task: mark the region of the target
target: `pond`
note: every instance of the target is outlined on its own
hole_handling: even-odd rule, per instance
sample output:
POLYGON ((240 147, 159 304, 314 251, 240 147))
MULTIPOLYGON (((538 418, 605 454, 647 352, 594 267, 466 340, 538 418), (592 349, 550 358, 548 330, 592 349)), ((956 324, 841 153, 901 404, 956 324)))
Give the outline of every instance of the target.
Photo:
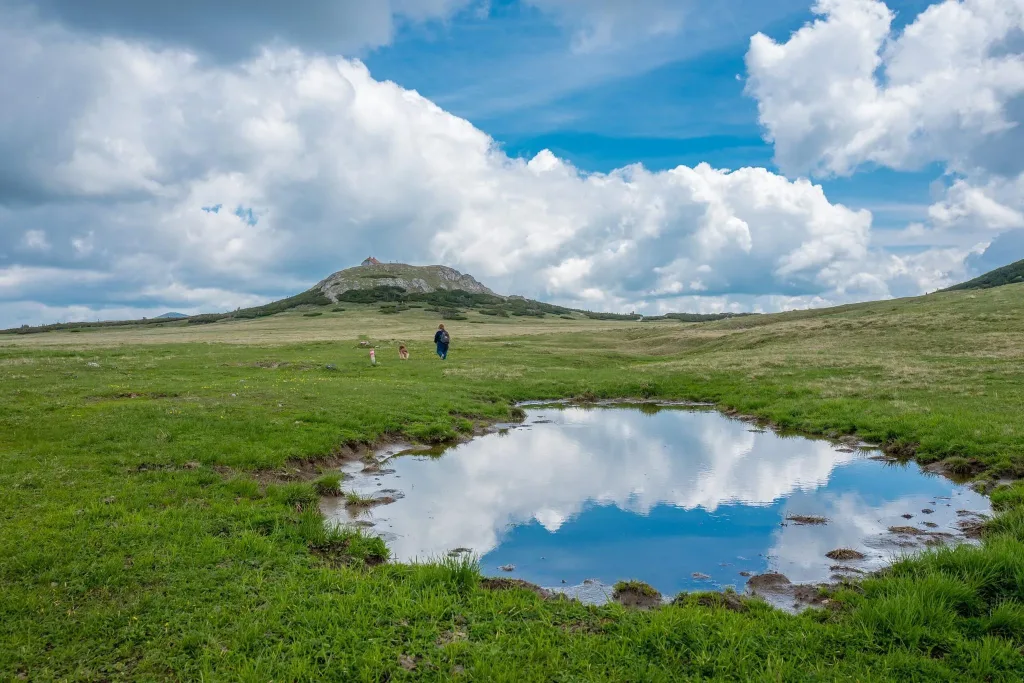
POLYGON ((616 581, 634 579, 649 583, 667 597, 683 591, 743 588, 751 575, 779 572, 795 584, 826 582, 878 569, 901 555, 932 545, 966 542, 962 529, 990 512, 988 498, 940 476, 923 472, 916 464, 896 465, 866 445, 779 435, 712 410, 663 405, 586 407, 528 406, 526 420, 439 452, 392 451, 379 454, 379 464, 351 463, 343 489, 387 504, 347 507, 345 499, 327 499, 322 506, 328 517, 342 523, 355 523, 384 538, 396 561, 425 561, 463 552, 478 556, 484 575, 517 578, 591 602, 606 601, 616 581), (839 549, 852 550, 863 557, 833 559, 839 549))

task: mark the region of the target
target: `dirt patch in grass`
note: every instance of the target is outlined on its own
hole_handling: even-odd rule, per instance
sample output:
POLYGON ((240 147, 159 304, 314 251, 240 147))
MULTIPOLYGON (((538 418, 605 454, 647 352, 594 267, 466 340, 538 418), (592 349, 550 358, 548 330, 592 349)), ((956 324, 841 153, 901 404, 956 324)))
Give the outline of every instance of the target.
POLYGON ((435 642, 435 644, 438 648, 445 647, 454 643, 466 641, 469 638, 466 632, 459 629, 454 629, 445 632, 439 635, 435 642))
POLYGON ((630 581, 617 583, 613 589, 612 600, 627 608, 650 609, 662 605, 662 596, 658 591, 648 584, 637 581, 630 581))
POLYGON ((890 441, 883 445, 882 450, 888 456, 900 460, 909 460, 914 459, 919 448, 919 444, 915 443, 898 441, 890 441))
POLYGON ((309 362, 301 363, 296 363, 274 360, 260 360, 252 362, 230 363, 225 365, 233 367, 245 367, 267 369, 275 369, 294 366, 302 370, 312 369, 317 366, 309 362))
POLYGON ((819 586, 809 585, 799 585, 794 587, 793 596, 796 605, 802 607, 812 607, 827 606, 832 603, 827 592, 819 586))
POLYGON ((336 471, 345 463, 357 458, 344 455, 329 454, 320 458, 290 460, 280 467, 245 472, 226 466, 218 466, 214 468, 220 474, 229 478, 242 474, 246 474, 254 479, 263 487, 274 484, 312 482, 325 474, 336 471))
POLYGON ((113 401, 139 399, 146 399, 153 400, 169 398, 178 398, 179 394, 172 394, 160 392, 116 392, 118 393, 96 395, 87 397, 86 400, 95 401, 113 401))
POLYGON ((520 579, 504 578, 483 578, 480 582, 480 587, 485 590, 495 591, 510 590, 525 590, 533 593, 543 599, 549 599, 554 596, 551 592, 536 585, 520 579))
POLYGON ((831 559, 840 561, 861 560, 865 559, 865 555, 855 550, 847 548, 840 548, 826 553, 826 557, 831 559))
POLYGON ((979 539, 983 537, 985 530, 985 526, 986 522, 984 518, 980 517, 972 517, 974 518, 965 519, 958 521, 958 527, 966 538, 971 539, 979 539))
POLYGON ((753 577, 748 581, 747 588, 750 593, 763 599, 777 607, 794 612, 799 612, 809 607, 823 607, 832 604, 828 591, 832 585, 824 584, 818 585, 792 584, 787 577, 779 573, 769 573, 753 577))
POLYGON ((375 463, 374 454, 389 447, 406 444, 405 440, 393 435, 387 435, 372 443, 360 442, 350 442, 338 447, 331 452, 325 455, 291 459, 279 467, 250 471, 242 471, 226 466, 216 466, 215 470, 225 476, 231 477, 241 474, 248 474, 262 485, 312 482, 324 475, 338 473, 339 468, 344 464, 361 460, 367 463, 375 463))
POLYGON ((201 468, 201 463, 194 461, 190 461, 180 465, 160 463, 142 463, 128 470, 133 473, 156 472, 191 471, 201 468))
POLYGON ((374 567, 386 563, 388 556, 377 553, 367 553, 359 555, 352 552, 350 539, 335 541, 330 541, 318 544, 310 544, 310 551, 328 565, 334 567, 346 567, 361 563, 368 567, 374 567))
POLYGON ((955 456, 937 462, 931 463, 923 467, 924 471, 944 476, 956 482, 961 483, 968 481, 985 470, 986 466, 977 459, 955 456))
MULTIPOLYGON (((749 611, 749 607, 746 601, 740 596, 735 593, 729 592, 724 593, 706 593, 698 595, 692 599, 694 603, 699 606, 711 609, 723 609, 739 613, 744 613, 749 611)), ((672 604, 681 604, 678 599, 672 604)))

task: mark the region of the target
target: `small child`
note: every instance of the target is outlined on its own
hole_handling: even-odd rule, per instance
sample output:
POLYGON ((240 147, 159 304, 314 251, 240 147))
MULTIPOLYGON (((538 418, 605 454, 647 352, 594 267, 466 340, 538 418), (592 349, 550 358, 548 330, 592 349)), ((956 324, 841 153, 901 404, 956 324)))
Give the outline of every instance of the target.
POLYGON ((401 360, 409 360, 409 353, 405 345, 400 345, 398 350, 399 356, 401 360))

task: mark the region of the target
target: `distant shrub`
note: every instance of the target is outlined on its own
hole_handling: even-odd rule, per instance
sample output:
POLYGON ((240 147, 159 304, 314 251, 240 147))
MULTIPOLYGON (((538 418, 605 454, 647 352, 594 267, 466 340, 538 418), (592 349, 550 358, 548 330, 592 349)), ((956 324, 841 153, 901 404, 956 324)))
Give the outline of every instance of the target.
POLYGON ((303 314, 304 317, 317 317, 323 315, 323 313, 321 312, 311 312, 303 314))
POLYGON ((396 302, 403 301, 406 296, 406 290, 401 287, 388 285, 362 289, 348 290, 339 295, 338 300, 353 303, 367 303, 396 302))
POLYGON ((334 313, 340 312, 344 312, 346 309, 342 307, 335 307, 331 309, 331 312, 336 312, 334 313))

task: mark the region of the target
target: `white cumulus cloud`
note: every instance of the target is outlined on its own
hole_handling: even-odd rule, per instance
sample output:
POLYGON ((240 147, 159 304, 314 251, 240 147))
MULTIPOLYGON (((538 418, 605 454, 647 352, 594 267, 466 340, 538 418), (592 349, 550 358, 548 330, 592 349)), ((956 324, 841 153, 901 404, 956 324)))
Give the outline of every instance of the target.
POLYGON ((775 147, 776 160, 787 174, 846 175, 877 165, 903 171, 918 170, 937 163, 944 166, 948 180, 946 192, 929 210, 930 229, 977 232, 980 239, 991 239, 993 232, 1024 228, 1024 84, 1024 0, 945 0, 930 6, 900 31, 893 30, 894 12, 881 0, 819 0, 813 10, 821 16, 780 43, 760 33, 752 38, 746 60, 749 73, 748 92, 757 99, 761 122, 775 147))
POLYGON ((376 80, 359 60, 308 54, 298 48, 268 47, 251 59, 229 64, 211 63, 187 48, 156 48, 142 42, 78 32, 10 13, 0 24, 0 62, 14 66, 0 84, 0 100, 17 103, 0 111, 0 234, 20 236, 45 224, 50 249, 30 255, 0 254, 0 268, 48 268, 52 275, 43 286, 17 288, 22 311, 81 305, 221 310, 293 293, 371 253, 386 260, 447 263, 472 273, 497 289, 602 310, 773 310, 924 291, 958 272, 967 253, 896 256, 871 249, 871 214, 831 202, 819 186, 760 168, 718 169, 702 164, 655 173, 635 165, 604 174, 586 172, 545 151, 528 160, 508 157, 487 134, 400 85, 376 80), (68 287, 83 267, 104 276, 79 287, 68 287))

